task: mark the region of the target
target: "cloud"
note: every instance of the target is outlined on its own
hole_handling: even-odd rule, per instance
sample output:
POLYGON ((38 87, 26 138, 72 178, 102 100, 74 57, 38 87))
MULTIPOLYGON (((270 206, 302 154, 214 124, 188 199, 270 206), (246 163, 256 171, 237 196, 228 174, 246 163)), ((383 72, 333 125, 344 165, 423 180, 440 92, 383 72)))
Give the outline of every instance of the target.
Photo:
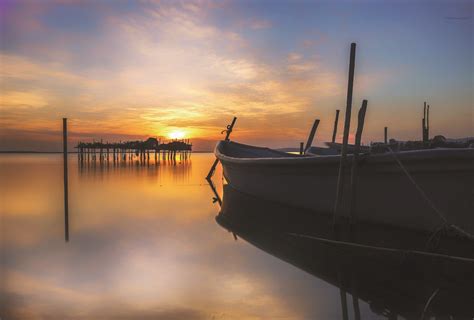
POLYGON ((4 108, 8 108, 13 106, 16 107, 24 107, 39 108, 43 107, 47 105, 47 103, 43 95, 39 93, 29 92, 13 91, 2 94, 0 102, 0 110, 4 108))
POLYGON ((0 69, 0 80, 2 85, 6 85, 11 81, 18 80, 33 81, 42 86, 46 86, 52 81, 65 82, 72 85, 83 86, 92 86, 97 85, 96 79, 90 79, 72 72, 66 68, 66 66, 53 62, 46 63, 35 61, 33 59, 19 55, 0 53, 0 61, 2 65, 0 69))
MULTIPOLYGON (((288 137, 288 130, 299 134, 306 112, 313 112, 314 106, 330 99, 341 99, 344 93, 344 76, 332 70, 314 53, 292 51, 274 56, 271 60, 254 48, 249 34, 216 23, 213 14, 227 3, 186 1, 182 2, 148 2, 137 5, 134 10, 119 10, 113 7, 93 7, 103 18, 96 33, 87 34, 57 29, 51 30, 42 20, 51 8, 47 6, 28 15, 41 27, 34 29, 29 24, 17 30, 23 37, 26 29, 45 41, 21 42, 22 51, 1 53, 3 67, 0 71, 2 88, 2 113, 0 121, 5 128, 21 130, 18 126, 22 118, 30 118, 21 140, 26 139, 28 133, 43 130, 54 131, 61 117, 68 117, 78 136, 139 137, 166 135, 172 128, 181 127, 194 137, 209 140, 218 139, 220 130, 234 115, 250 119, 247 124, 262 122, 251 127, 239 127, 244 137, 256 141, 272 132, 271 136, 276 140, 288 137), (288 121, 286 132, 265 121, 275 122, 283 115, 288 121)), ((266 20, 250 18, 236 21, 246 21, 246 26, 270 27, 266 20)), ((54 145, 60 145, 58 136, 54 145)))

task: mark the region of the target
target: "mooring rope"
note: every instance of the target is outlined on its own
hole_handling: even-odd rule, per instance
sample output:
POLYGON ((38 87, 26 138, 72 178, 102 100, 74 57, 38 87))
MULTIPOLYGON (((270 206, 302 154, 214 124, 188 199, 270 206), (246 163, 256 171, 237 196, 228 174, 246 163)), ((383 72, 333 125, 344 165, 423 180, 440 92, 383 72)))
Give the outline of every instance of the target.
POLYGON ((445 223, 447 223, 447 220, 444 215, 436 206, 433 202, 427 195, 422 188, 418 185, 414 179, 402 163, 393 151, 388 145, 387 148, 392 156, 413 185, 414 185, 416 189, 417 189, 424 199, 430 206, 438 215, 441 220, 445 223))
MULTIPOLYGON (((389 152, 410 181, 415 187, 423 198, 443 222, 442 226, 434 232, 434 234, 439 232, 441 228, 442 229, 448 227, 452 229, 456 232, 470 239, 470 240, 474 240, 474 235, 453 224, 450 224, 441 210, 437 208, 435 204, 424 191, 415 180, 397 156, 389 146, 386 146, 389 152)), ((434 237, 432 236, 429 241, 434 237)))
POLYGON ((344 246, 363 249, 367 249, 382 252, 392 253, 397 254, 421 256, 425 257, 436 258, 440 258, 453 260, 461 262, 474 263, 474 259, 465 257, 447 255, 447 254, 428 252, 416 250, 399 249, 384 247, 375 246, 371 245, 345 241, 335 240, 328 239, 306 234, 302 234, 290 232, 286 232, 286 235, 294 237, 304 238, 325 243, 329 245, 335 245, 344 246))

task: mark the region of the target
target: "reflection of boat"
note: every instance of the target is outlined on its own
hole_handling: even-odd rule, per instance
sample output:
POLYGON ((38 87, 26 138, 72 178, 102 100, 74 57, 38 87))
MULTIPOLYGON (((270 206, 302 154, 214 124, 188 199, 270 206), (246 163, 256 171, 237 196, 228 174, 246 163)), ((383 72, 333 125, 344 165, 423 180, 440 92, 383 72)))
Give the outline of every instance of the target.
MULTIPOLYGON (((441 211, 449 224, 453 224, 472 234, 474 233, 474 208, 472 198, 472 190, 474 178, 474 149, 437 149, 378 154, 364 154, 359 161, 356 217, 360 220, 422 230, 433 230, 442 223, 437 216, 441 211), (400 161, 413 179, 408 178, 396 160, 400 161), (420 194, 420 188, 424 193, 420 194)), ((312 156, 298 156, 266 148, 255 147, 228 141, 220 141, 215 152, 223 166, 225 178, 231 186, 240 191, 267 199, 320 212, 332 212, 335 203, 337 179, 340 155, 312 156)), ((342 207, 342 214, 347 215, 347 203, 342 207)), ((351 161, 352 155, 348 155, 348 161, 351 161)), ((344 193, 349 192, 347 184, 344 193)))
POLYGON ((438 239, 438 248, 435 254, 424 251, 428 235, 400 229, 358 224, 351 232, 338 235, 338 241, 326 230, 331 219, 326 215, 303 210, 298 210, 243 194, 225 186, 222 209, 216 219, 221 225, 257 247, 351 294, 368 303, 372 311, 392 319, 399 315, 407 319, 420 319, 424 313, 424 320, 433 317, 447 319, 472 319, 474 315, 474 259, 447 256, 443 253, 450 252, 460 256, 474 258, 473 243, 466 240, 446 238, 438 239))

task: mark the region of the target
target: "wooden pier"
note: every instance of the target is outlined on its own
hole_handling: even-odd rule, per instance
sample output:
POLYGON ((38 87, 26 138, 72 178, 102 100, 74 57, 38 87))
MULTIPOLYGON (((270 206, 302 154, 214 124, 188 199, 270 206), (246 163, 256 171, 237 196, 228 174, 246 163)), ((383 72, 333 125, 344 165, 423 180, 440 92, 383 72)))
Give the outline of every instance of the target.
POLYGON ((192 151, 192 145, 189 140, 185 139, 181 140, 172 140, 163 144, 156 138, 149 138, 144 141, 130 141, 114 143, 92 142, 79 142, 77 146, 79 162, 82 163, 86 162, 117 163, 137 160, 141 163, 146 163, 150 161, 150 157, 154 157, 155 162, 161 159, 166 160, 175 160, 178 156, 182 159, 188 159, 192 151))

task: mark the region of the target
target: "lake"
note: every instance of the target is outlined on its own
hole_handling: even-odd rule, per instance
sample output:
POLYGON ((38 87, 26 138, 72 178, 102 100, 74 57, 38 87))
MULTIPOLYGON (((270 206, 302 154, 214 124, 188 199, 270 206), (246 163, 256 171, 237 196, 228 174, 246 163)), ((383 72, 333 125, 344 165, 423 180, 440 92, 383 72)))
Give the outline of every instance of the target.
MULTIPOLYGON (((343 319, 340 289, 311 273, 279 258, 279 254, 264 240, 230 232, 215 220, 220 211, 219 202, 213 202, 214 194, 204 178, 214 160, 214 154, 195 153, 187 160, 162 160, 143 165, 132 163, 79 165, 75 154, 69 155, 69 243, 64 240, 63 170, 61 154, 0 154, 1 235, 0 314, 1 319, 325 319, 343 319)), ((359 304, 362 319, 387 319, 387 313, 361 300, 359 304)), ((219 195, 223 192, 221 170, 219 166, 214 178, 219 195)), ((347 295, 348 311, 351 316, 354 310, 351 296, 347 295)), ((315 254, 310 260, 322 259, 315 254)))

